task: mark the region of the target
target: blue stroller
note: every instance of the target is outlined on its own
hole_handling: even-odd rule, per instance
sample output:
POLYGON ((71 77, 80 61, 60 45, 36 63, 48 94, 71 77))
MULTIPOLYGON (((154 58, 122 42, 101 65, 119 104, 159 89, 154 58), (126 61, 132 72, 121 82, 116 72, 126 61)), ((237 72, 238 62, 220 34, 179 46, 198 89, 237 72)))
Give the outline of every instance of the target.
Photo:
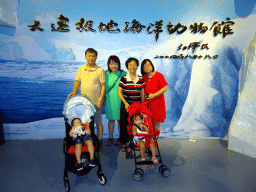
POLYGON ((80 118, 82 125, 90 121, 89 127, 91 131, 91 136, 93 140, 94 152, 94 159, 98 168, 97 172, 99 183, 103 185, 107 182, 106 176, 102 172, 102 167, 100 162, 99 151, 99 142, 97 137, 94 131, 94 116, 96 109, 94 105, 86 96, 80 95, 75 95, 70 98, 64 103, 63 112, 65 123, 65 130, 66 136, 63 143, 63 152, 65 156, 64 178, 64 183, 66 191, 70 191, 70 183, 68 177, 68 172, 72 172, 79 176, 84 175, 89 173, 92 168, 89 165, 89 154, 87 146, 82 146, 81 152, 81 158, 83 165, 83 169, 78 172, 75 166, 76 162, 75 151, 75 147, 73 139, 70 137, 69 133, 71 129, 71 121, 75 118, 80 118))

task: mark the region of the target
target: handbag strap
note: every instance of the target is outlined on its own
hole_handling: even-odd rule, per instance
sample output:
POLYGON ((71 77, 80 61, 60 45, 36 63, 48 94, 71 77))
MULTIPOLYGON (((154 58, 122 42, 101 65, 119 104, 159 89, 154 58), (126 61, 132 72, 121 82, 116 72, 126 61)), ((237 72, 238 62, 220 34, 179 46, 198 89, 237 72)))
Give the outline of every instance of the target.
POLYGON ((105 94, 107 94, 115 85, 120 77, 121 77, 123 70, 120 70, 121 72, 119 76, 116 80, 114 84, 112 86, 105 94))

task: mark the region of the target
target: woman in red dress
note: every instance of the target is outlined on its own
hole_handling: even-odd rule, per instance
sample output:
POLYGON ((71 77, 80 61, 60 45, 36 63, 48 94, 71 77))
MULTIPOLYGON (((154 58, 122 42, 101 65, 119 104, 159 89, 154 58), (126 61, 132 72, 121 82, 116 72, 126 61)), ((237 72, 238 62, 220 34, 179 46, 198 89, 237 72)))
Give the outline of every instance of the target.
POLYGON ((149 100, 149 110, 151 111, 152 115, 152 122, 154 126, 154 130, 158 130, 161 131, 161 127, 160 123, 163 123, 166 117, 166 112, 164 95, 163 93, 167 91, 167 83, 163 75, 160 73, 154 70, 154 66, 150 59, 146 59, 142 61, 141 66, 141 73, 145 82, 145 90, 144 90, 146 97, 147 100, 149 100))

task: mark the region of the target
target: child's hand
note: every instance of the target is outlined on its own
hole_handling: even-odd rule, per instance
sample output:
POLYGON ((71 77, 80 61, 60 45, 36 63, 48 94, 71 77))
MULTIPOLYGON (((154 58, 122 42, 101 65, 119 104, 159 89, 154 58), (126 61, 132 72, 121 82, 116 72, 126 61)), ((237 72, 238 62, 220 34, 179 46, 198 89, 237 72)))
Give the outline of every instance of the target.
POLYGON ((147 133, 149 133, 150 130, 149 130, 148 126, 144 125, 143 126, 144 128, 147 133))
POLYGON ((69 136, 72 137, 73 137, 73 130, 72 132, 73 128, 69 133, 69 136))
POLYGON ((86 131, 87 135, 91 136, 89 135, 91 135, 90 126, 89 128, 89 123, 86 123, 86 131))

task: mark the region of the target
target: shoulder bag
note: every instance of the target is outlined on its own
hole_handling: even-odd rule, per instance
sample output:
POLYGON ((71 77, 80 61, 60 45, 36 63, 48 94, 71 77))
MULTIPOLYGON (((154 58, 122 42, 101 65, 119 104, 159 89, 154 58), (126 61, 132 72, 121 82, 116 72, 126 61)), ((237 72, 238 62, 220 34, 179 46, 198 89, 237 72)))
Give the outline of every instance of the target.
POLYGON ((121 77, 123 70, 119 70, 122 72, 120 74, 114 83, 108 91, 106 91, 104 100, 103 101, 102 107, 103 106, 105 106, 106 98, 106 94, 110 92, 111 90, 116 84, 119 78, 121 77))

